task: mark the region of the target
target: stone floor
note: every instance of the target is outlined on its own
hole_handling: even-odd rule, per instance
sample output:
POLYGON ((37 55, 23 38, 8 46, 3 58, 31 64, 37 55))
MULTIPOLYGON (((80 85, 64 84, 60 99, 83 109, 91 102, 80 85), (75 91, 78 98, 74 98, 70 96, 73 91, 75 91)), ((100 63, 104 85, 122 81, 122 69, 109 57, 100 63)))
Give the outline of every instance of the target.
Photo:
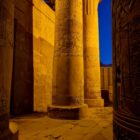
POLYGON ((89 109, 89 117, 83 120, 57 120, 48 118, 45 114, 33 114, 16 118, 15 118, 11 120, 17 123, 18 123, 20 132, 19 133, 19 140, 111 140, 113 139, 112 132, 112 109, 111 107, 107 107, 105 108, 89 109))

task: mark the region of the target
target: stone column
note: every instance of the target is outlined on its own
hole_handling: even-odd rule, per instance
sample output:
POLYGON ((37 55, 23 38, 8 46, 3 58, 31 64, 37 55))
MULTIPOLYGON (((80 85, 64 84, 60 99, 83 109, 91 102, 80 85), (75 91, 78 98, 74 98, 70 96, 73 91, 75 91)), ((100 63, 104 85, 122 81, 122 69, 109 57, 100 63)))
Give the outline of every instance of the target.
POLYGON ((83 33, 82 6, 82 0, 57 0, 56 3, 56 11, 55 44, 54 61, 53 80, 53 88, 52 105, 48 107, 48 112, 49 116, 54 118, 75 119, 79 119, 84 117, 88 114, 86 114, 87 105, 84 104, 84 86, 83 55, 83 33))
POLYGON ((112 1, 113 21, 113 94, 114 98, 113 103, 113 132, 114 134, 113 139, 116 140, 140 140, 140 11, 139 13, 140 5, 140 1, 138 0, 131 1, 119 0, 114 0, 112 1))
POLYGON ((10 126, 9 123, 9 119, 10 97, 11 84, 12 74, 12 67, 13 49, 13 40, 14 32, 13 34, 14 24, 14 4, 13 0, 0 0, 0 140, 17 140, 18 138, 18 132, 16 127, 17 127, 14 123, 10 123, 10 126), (15 127, 14 129, 12 128, 15 127))
POLYGON ((101 97, 101 88, 100 69, 100 64, 99 45, 99 37, 98 16, 98 8, 99 0, 84 0, 83 3, 83 15, 84 27, 83 25, 84 31, 84 64, 85 72, 84 70, 85 78, 85 103, 88 104, 89 107, 103 107, 104 105, 104 101, 101 97))

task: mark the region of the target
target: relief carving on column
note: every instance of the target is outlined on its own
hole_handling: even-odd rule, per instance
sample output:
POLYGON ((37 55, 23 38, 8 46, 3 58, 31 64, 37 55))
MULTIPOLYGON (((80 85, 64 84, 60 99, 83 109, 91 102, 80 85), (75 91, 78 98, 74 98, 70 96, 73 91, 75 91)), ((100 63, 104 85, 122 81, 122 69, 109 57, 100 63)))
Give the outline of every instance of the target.
POLYGON ((114 133, 116 137, 115 139, 126 140, 128 137, 133 140, 138 140, 140 137, 138 134, 140 123, 139 121, 140 113, 139 109, 140 103, 140 56, 140 5, 139 0, 113 0, 113 63, 114 85, 114 133), (124 125, 127 128, 123 128, 120 124, 124 125), (128 136, 123 134, 128 132, 128 136), (118 135, 122 133, 123 137, 118 135), (125 124, 130 123, 130 126, 125 124), (122 124, 122 119, 124 122, 124 124, 122 124), (133 117, 133 121, 131 123, 131 121, 133 117), (134 123, 136 126, 138 127, 134 127, 134 123))
POLYGON ((116 91, 114 92, 118 93, 119 99, 118 104, 120 105, 116 106, 121 109, 123 108, 123 111, 131 112, 134 109, 123 107, 127 104, 130 104, 126 101, 130 99, 131 99, 131 104, 133 104, 134 106, 136 100, 140 100, 137 90, 140 90, 140 83, 135 81, 139 79, 137 79, 140 75, 139 70, 140 72, 140 66, 138 62, 139 58, 140 50, 140 46, 139 48, 140 41, 139 37, 140 33, 140 19, 139 10, 137 13, 135 6, 139 5, 136 0, 129 0, 129 2, 124 1, 120 0, 121 1, 116 2, 113 8, 115 16, 113 28, 114 28, 114 42, 113 46, 115 46, 114 49, 114 54, 116 54, 114 57, 114 61, 116 65, 114 69, 115 69, 116 73, 116 91))
POLYGON ((56 24, 57 28, 58 26, 60 27, 55 29, 56 31, 56 35, 54 36, 58 36, 55 50, 55 56, 66 55, 82 56, 83 52, 82 51, 81 36, 79 36, 79 34, 82 35, 82 17, 79 22, 79 15, 83 15, 82 14, 80 9, 82 8, 82 3, 77 0, 73 0, 73 3, 72 0, 65 0, 61 2, 60 1, 57 9, 56 15, 57 20, 57 21, 61 21, 56 23, 56 24), (68 10, 71 14, 68 16, 67 17, 68 10), (70 1, 72 4, 70 9, 70 1), (73 6, 78 8, 72 8, 73 6), (70 11, 71 8, 74 11, 70 11), (59 15, 58 17, 57 15, 58 13, 59 15), (63 11, 62 9, 63 6, 63 11))
POLYGON ((87 106, 84 102, 84 81, 83 60, 83 32, 82 25, 83 27, 82 10, 82 0, 58 0, 56 1, 55 30, 55 40, 53 70, 53 84, 52 101, 52 105, 48 106, 48 116, 53 117, 51 118, 72 119, 77 119, 84 118, 87 114, 86 115, 87 106))

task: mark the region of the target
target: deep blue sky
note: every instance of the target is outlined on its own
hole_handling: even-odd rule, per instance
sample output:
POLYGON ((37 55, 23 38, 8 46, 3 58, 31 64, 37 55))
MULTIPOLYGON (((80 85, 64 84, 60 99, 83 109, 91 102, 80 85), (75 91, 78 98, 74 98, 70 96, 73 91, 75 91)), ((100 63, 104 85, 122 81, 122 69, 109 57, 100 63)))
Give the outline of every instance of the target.
POLYGON ((111 0, 102 0, 102 1, 99 6, 99 23, 100 39, 100 58, 102 63, 105 64, 112 64, 112 20, 111 16, 112 18, 111 11, 111 0))

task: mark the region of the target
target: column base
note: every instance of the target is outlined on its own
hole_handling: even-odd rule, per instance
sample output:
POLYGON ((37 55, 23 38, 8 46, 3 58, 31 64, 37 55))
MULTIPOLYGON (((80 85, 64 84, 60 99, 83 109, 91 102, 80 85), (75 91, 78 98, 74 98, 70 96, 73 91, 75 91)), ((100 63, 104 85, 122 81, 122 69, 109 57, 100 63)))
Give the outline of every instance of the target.
POLYGON ((5 131, 4 133, 0 134, 0 140, 18 140, 18 125, 17 127, 16 123, 10 122, 9 125, 9 130, 5 131))
POLYGON ((64 119, 73 120, 77 120, 85 118, 88 116, 88 107, 85 103, 84 105, 78 106, 59 106, 49 105, 48 108, 48 116, 55 119, 64 119))
POLYGON ((104 107, 104 101, 101 97, 100 99, 85 99, 85 104, 89 105, 87 106, 90 107, 104 107))

